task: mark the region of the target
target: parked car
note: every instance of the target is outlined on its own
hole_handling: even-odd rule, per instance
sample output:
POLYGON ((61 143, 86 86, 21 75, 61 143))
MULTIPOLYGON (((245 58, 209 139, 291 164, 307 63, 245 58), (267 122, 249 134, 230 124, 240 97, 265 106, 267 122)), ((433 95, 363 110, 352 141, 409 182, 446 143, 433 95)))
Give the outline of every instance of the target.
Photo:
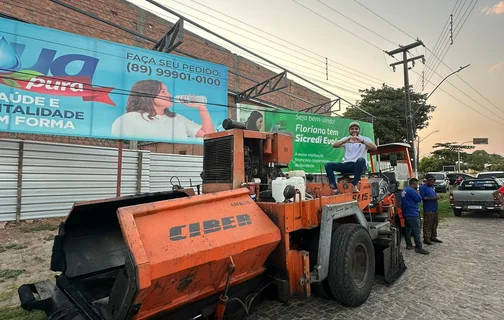
POLYGON ((456 182, 458 177, 460 176, 465 180, 470 179, 474 179, 475 177, 469 174, 465 173, 448 173, 447 176, 450 182, 450 185, 455 185, 455 181, 456 182))
POLYGON ((447 176, 448 175, 444 172, 429 172, 425 174, 425 176, 432 175, 436 180, 434 184, 435 191, 441 193, 445 193, 449 190, 450 186, 450 181, 447 176))
POLYGON ((478 178, 470 180, 464 180, 458 190, 454 190, 450 192, 450 204, 453 210, 455 216, 461 216, 463 211, 494 211, 498 212, 500 217, 504 219, 504 210, 500 201, 494 195, 495 191, 501 188, 503 184, 500 180, 491 178, 476 179, 478 178))
POLYGON ((494 172, 482 172, 477 175, 478 180, 479 179, 492 178, 496 178, 500 180, 500 181, 504 183, 504 171, 496 171, 494 172))

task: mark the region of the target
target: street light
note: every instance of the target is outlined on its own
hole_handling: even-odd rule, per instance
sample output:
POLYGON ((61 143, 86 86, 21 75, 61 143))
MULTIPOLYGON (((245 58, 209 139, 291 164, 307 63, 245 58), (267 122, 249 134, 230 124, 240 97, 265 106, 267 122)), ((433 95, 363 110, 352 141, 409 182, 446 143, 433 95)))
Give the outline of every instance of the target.
POLYGON ((440 130, 436 130, 432 132, 419 141, 420 142, 421 142, 431 135, 435 133, 440 132, 440 130))
POLYGON ((430 133, 422 139, 420 141, 420 137, 418 135, 417 140, 417 144, 416 163, 415 172, 415 176, 418 177, 418 171, 420 155, 419 156, 420 150, 420 142, 421 142, 431 135, 440 131, 441 130, 436 130, 430 133))
MULTIPOLYGON (((413 137, 416 136, 416 132, 415 125, 414 116, 420 108, 426 104, 426 102, 443 82, 449 77, 457 73, 470 66, 470 64, 468 64, 464 66, 449 74, 436 86, 426 98, 421 106, 417 107, 417 109, 411 114, 410 115, 412 124, 413 136, 413 137)), ((418 177, 418 171, 419 157, 418 152, 415 156, 416 158, 415 173, 415 177, 418 177)))
MULTIPOLYGON (((459 173, 461 169, 460 166, 461 159, 460 158, 460 150, 463 148, 459 147, 457 150, 458 158, 458 171, 459 173)), ((474 141, 470 140, 472 141, 467 141, 460 144, 460 146, 462 146, 467 143, 471 143, 474 141)))
POLYGON ((415 110, 413 114, 417 114, 416 113, 420 108, 426 104, 426 102, 430 97, 443 82, 449 77, 456 73, 457 73, 470 66, 470 64, 466 64, 468 65, 461 67, 457 70, 447 75, 434 89, 426 98, 424 101, 424 103, 415 110))

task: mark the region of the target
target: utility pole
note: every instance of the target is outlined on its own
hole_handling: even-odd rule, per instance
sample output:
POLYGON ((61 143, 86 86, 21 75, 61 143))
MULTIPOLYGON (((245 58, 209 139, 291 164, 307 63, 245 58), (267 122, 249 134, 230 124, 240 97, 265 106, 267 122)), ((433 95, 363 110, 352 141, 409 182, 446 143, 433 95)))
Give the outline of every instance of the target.
POLYGON ((395 66, 398 65, 403 64, 404 74, 405 100, 405 108, 406 130, 407 141, 411 145, 410 152, 411 153, 410 157, 412 160, 412 167, 416 173, 415 148, 414 142, 415 136, 415 131, 412 112, 411 111, 411 106, 410 89, 408 71, 409 70, 408 63, 412 62, 414 68, 415 65, 415 61, 422 58, 422 62, 425 63, 424 55, 417 56, 409 59, 408 60, 407 55, 408 51, 414 48, 419 46, 423 46, 423 42, 419 40, 408 45, 400 47, 391 51, 386 52, 388 55, 393 56, 396 54, 401 53, 403 54, 403 60, 395 63, 390 64, 395 72, 395 66))

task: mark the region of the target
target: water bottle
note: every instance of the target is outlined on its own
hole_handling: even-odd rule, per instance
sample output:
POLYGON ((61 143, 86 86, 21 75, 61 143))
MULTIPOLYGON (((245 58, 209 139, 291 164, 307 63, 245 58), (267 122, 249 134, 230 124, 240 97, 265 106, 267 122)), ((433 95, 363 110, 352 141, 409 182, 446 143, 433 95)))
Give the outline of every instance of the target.
POLYGON ((176 102, 183 103, 198 103, 205 104, 207 103, 207 99, 206 96, 200 96, 192 95, 194 96, 188 95, 177 95, 174 97, 174 101, 176 102))

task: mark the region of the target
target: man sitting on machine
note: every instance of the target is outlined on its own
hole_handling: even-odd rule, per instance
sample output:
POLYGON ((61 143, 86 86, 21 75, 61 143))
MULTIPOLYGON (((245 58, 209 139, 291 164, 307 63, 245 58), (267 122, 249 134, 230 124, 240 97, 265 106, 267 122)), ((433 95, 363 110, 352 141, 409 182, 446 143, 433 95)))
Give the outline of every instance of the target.
POLYGON ((343 174, 352 174, 354 175, 352 183, 353 187, 353 192, 358 193, 360 192, 358 186, 362 173, 367 170, 367 150, 369 149, 375 151, 377 147, 370 138, 360 135, 360 126, 358 122, 352 122, 349 126, 349 132, 350 136, 345 137, 340 140, 333 143, 332 146, 335 148, 344 147, 345 153, 343 163, 337 162, 326 162, 325 167, 330 186, 333 194, 338 194, 339 192, 335 178, 334 171, 337 171, 343 174))

